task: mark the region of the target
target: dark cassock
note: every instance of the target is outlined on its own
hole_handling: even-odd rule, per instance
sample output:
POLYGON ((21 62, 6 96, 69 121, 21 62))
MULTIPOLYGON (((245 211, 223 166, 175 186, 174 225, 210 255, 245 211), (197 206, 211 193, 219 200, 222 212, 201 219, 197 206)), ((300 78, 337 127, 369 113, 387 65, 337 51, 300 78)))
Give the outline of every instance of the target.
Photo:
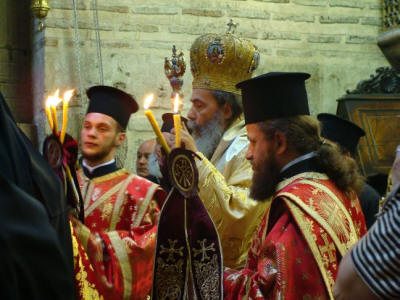
MULTIPOLYGON (((317 117, 322 124, 321 136, 331 141, 337 143, 341 148, 342 152, 353 157, 355 157, 359 140, 361 137, 365 136, 365 131, 355 124, 349 121, 332 114, 324 113, 320 113, 317 117)), ((362 210, 364 214, 366 223, 368 229, 373 225, 376 219, 376 214, 378 213, 380 196, 374 188, 367 183, 365 183, 361 193, 358 195, 362 210)))
POLYGON ((0 171, 0 249, 0 283, 3 299, 74 299, 76 295, 74 283, 74 274, 71 236, 68 218, 68 208, 64 197, 61 183, 51 168, 23 133, 17 126, 3 97, 0 92, 0 154, 1 158, 0 171))
POLYGON ((250 248, 246 265, 242 270, 224 269, 224 299, 328 299, 333 297, 332 290, 340 260, 366 231, 365 223, 356 194, 351 191, 343 191, 326 173, 325 167, 321 162, 321 149, 327 150, 320 140, 318 121, 309 115, 308 100, 304 82, 311 75, 303 73, 287 73, 273 72, 239 83, 238 87, 242 89, 244 112, 247 132, 250 143, 246 158, 251 160, 254 173, 252 181, 251 196, 260 201, 272 195, 271 207, 267 209, 250 248), (293 140, 302 142, 303 151, 293 140), (270 185, 268 192, 263 191, 264 187, 270 185), (314 128, 309 124, 316 124, 314 128))

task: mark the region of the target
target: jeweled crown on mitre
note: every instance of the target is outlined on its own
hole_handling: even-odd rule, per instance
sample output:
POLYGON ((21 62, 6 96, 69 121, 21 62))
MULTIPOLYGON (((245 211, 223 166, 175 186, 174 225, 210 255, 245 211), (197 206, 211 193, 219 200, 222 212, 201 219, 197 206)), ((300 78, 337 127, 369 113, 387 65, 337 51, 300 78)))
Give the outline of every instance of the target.
POLYGON ((191 70, 193 77, 192 88, 202 88, 212 90, 219 90, 241 95, 241 90, 235 87, 237 83, 251 78, 253 72, 258 67, 260 55, 256 47, 251 41, 235 36, 232 31, 232 26, 235 26, 231 20, 228 24, 229 28, 227 33, 223 34, 206 34, 197 38, 192 45, 190 51, 190 58, 191 70))

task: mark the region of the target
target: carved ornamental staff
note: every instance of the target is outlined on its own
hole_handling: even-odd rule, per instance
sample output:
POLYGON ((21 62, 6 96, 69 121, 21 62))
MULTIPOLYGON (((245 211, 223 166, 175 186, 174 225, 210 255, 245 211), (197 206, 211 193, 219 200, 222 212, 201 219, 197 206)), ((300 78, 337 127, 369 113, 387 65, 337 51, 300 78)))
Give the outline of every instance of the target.
POLYGON ((183 80, 181 78, 184 74, 186 70, 186 64, 183 52, 181 51, 177 55, 177 50, 175 45, 173 45, 172 50, 172 55, 171 59, 165 58, 164 66, 165 74, 169 81, 173 90, 171 97, 174 98, 178 93, 181 98, 182 96, 181 89, 183 84, 183 80))

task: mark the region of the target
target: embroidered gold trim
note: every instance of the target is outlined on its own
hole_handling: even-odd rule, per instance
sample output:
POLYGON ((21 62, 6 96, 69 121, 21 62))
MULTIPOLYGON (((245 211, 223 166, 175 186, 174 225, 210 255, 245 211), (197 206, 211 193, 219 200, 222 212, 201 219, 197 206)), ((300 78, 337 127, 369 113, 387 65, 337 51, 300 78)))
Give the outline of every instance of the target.
POLYGON ((122 212, 120 211, 125 199, 126 199, 126 191, 127 187, 135 175, 131 174, 122 182, 121 183, 119 190, 113 210, 109 228, 110 231, 116 229, 116 226, 120 218, 122 212))
MULTIPOLYGON (((75 278, 78 283, 77 291, 79 292, 79 299, 91 299, 104 300, 103 296, 101 296, 96 288, 95 284, 90 282, 87 278, 87 273, 85 269, 85 265, 83 263, 81 255, 84 256, 85 260, 89 260, 85 252, 79 253, 79 247, 77 239, 73 232, 73 226, 70 220, 70 226, 72 243, 73 255, 74 269, 77 269, 77 272, 75 274, 75 278)), ((91 264, 86 267, 93 271, 91 264)))
POLYGON ((92 194, 95 184, 94 184, 89 181, 89 182, 84 184, 84 191, 86 191, 85 195, 83 196, 84 198, 84 202, 85 218, 88 214, 86 210, 90 204, 92 194))
POLYGON ((278 191, 282 189, 291 183, 295 180, 299 178, 309 179, 326 180, 330 178, 325 174, 324 173, 312 172, 303 172, 280 182, 277 186, 276 191, 278 191))
MULTIPOLYGON (((119 190, 124 183, 124 181, 122 181, 110 189, 105 193, 101 196, 94 202, 92 204, 85 208, 85 216, 87 217, 89 215, 101 204, 108 199, 115 193, 119 190)), ((89 198, 89 204, 90 202, 90 198, 92 195, 94 184, 92 183, 90 187, 90 194, 88 190, 88 193, 86 197, 87 198, 89 198)))
POLYGON ((77 234, 81 243, 83 248, 86 250, 87 250, 88 241, 90 236, 90 229, 86 226, 82 224, 80 227, 79 232, 77 232, 77 234))
POLYGON ((293 202, 305 212, 310 216, 327 232, 334 242, 342 256, 346 253, 346 246, 343 245, 334 231, 328 223, 314 210, 305 204, 301 199, 294 195, 289 193, 280 193, 278 196, 288 198, 284 200, 288 200, 292 202, 293 202))
POLYGON ((313 233, 308 230, 309 228, 303 220, 303 212, 297 205, 293 203, 288 199, 285 198, 283 199, 288 206, 302 233, 313 255, 321 273, 323 279, 330 298, 330 299, 334 299, 333 296, 332 289, 328 275, 324 265, 322 257, 317 245, 313 237, 313 233))
MULTIPOLYGON (((347 243, 346 248, 346 252, 352 245, 358 241, 358 237, 355 226, 351 217, 348 211, 342 202, 330 189, 323 185, 319 183, 308 180, 302 180, 299 182, 312 185, 325 191, 335 202, 343 212, 348 222, 350 227, 349 240, 347 243)), ((346 253, 341 253, 342 257, 346 253)))
POLYGON ((132 271, 128 254, 127 254, 124 242, 120 238, 116 231, 112 231, 107 233, 110 239, 112 245, 115 251, 116 256, 119 262, 122 274, 124 290, 123 295, 123 299, 130 299, 132 287, 132 271))
POLYGON ((160 186, 156 184, 152 184, 148 189, 146 195, 144 199, 140 205, 135 219, 133 223, 134 228, 135 227, 139 226, 142 221, 144 215, 153 196, 155 191, 155 190, 160 186))
POLYGON ((128 171, 123 168, 114 172, 98 177, 92 179, 91 181, 95 183, 100 183, 114 178, 125 174, 129 173, 128 171))

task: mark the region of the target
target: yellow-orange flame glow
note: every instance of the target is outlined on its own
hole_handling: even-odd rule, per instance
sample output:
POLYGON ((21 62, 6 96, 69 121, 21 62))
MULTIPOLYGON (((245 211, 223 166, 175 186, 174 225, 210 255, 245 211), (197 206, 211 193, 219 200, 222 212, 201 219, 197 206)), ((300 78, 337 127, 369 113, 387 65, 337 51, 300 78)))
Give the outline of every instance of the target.
POLYGON ((150 105, 151 107, 152 101, 153 103, 154 96, 155 95, 151 94, 149 95, 145 98, 144 105, 144 109, 147 109, 145 110, 149 109, 150 105))
POLYGON ((176 94, 174 101, 174 113, 178 113, 179 111, 180 101, 179 94, 176 94))
POLYGON ((69 102, 71 99, 73 95, 75 90, 74 89, 68 90, 65 92, 64 91, 63 98, 65 102, 69 102))
POLYGON ((57 89, 55 93, 53 95, 49 95, 47 98, 46 103, 46 107, 57 106, 62 100, 59 96, 59 89, 57 89))

